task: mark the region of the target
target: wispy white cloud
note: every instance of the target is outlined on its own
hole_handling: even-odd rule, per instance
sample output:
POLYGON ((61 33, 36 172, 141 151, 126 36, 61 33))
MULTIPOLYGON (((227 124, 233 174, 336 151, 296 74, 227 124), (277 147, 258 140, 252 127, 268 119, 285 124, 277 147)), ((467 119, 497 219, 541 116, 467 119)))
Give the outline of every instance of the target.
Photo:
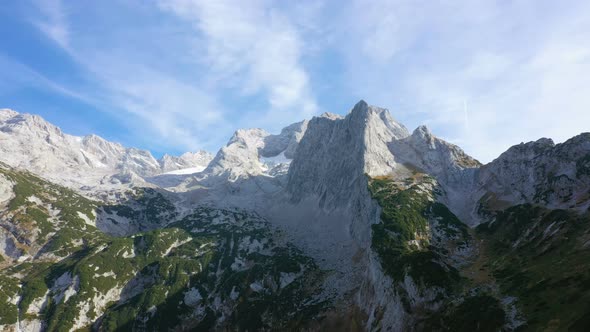
MULTIPOLYGON (((461 144, 468 152, 487 162, 513 144, 546 136, 561 141, 588 128, 590 99, 582 88, 590 84, 589 4, 577 0, 559 4, 547 0, 501 1, 495 0, 467 1, 353 0, 344 2, 328 0, 310 3, 280 3, 267 0, 241 1, 161 0, 155 3, 116 1, 108 5, 93 3, 101 14, 86 22, 82 9, 71 15, 75 3, 49 0, 39 3, 39 14, 34 20, 36 26, 83 67, 99 87, 91 95, 120 106, 135 129, 165 139, 155 143, 188 148, 221 145, 232 130, 246 126, 255 126, 273 130, 310 116, 322 109, 334 112, 347 111, 333 108, 338 102, 319 95, 326 92, 335 99, 362 99, 391 109, 395 117, 411 126, 427 123, 435 133, 461 144)), ((70 88, 83 96, 88 92, 70 88)))
MULTIPOLYGON (((169 17, 165 23, 140 22, 146 29, 129 29, 130 25, 110 26, 111 21, 93 22, 90 29, 80 25, 81 10, 75 11, 74 4, 53 0, 38 3, 39 13, 32 22, 43 33, 66 51, 75 62, 86 71, 88 78, 98 84, 98 88, 93 94, 110 101, 112 105, 125 111, 130 125, 138 132, 151 132, 155 144, 191 149, 199 147, 215 148, 224 142, 233 130, 245 125, 263 127, 276 130, 295 121, 310 117, 318 108, 311 92, 309 78, 301 62, 303 43, 298 30, 308 28, 301 19, 295 23, 280 9, 265 1, 255 1, 246 6, 230 1, 161 1, 156 7, 142 3, 124 3, 140 13, 155 15, 167 13, 169 17), (248 108, 245 115, 236 109, 228 119, 224 102, 227 93, 233 94, 233 98, 256 98, 267 101, 256 109, 248 108), (89 31, 95 32, 98 26, 102 33, 89 35, 89 31), (182 29, 186 21, 190 29, 182 29)), ((113 22, 120 24, 115 13, 113 22)))
POLYGON ((69 97, 74 98, 87 103, 95 103, 96 101, 89 96, 78 92, 56 81, 52 80, 36 70, 16 60, 0 54, 0 68, 3 68, 0 72, 0 90, 5 92, 14 89, 18 89, 24 86, 34 87, 40 89, 46 90, 69 97))
POLYGON ((282 111, 297 109, 296 115, 300 117, 310 116, 318 109, 310 91, 309 78, 301 62, 303 44, 296 26, 287 15, 267 1, 251 1, 246 7, 243 2, 230 0, 216 1, 186 0, 174 0, 172 1, 160 1, 161 8, 191 22, 207 48, 205 54, 200 60, 212 69, 210 73, 221 84, 230 84, 246 94, 266 93, 271 110, 282 111))
MULTIPOLYGON (((58 0, 38 3, 41 14, 32 22, 43 33, 63 49, 78 66, 84 70, 91 87, 80 88, 72 87, 67 91, 86 90, 75 94, 89 94, 94 97, 85 99, 99 108, 110 113, 128 125, 135 135, 142 135, 142 141, 155 148, 194 150, 198 148, 214 148, 220 144, 219 137, 212 133, 231 133, 230 127, 224 117, 223 106, 217 102, 215 94, 207 92, 198 86, 198 82, 185 80, 175 73, 160 69, 158 60, 173 61, 174 54, 169 54, 170 58, 154 60, 151 54, 145 52, 154 46, 148 42, 138 45, 126 45, 133 40, 141 40, 150 36, 141 33, 133 32, 118 39, 115 31, 106 30, 104 35, 92 35, 93 43, 88 42, 89 34, 82 32, 78 34, 68 32, 68 8, 58 0), (102 101, 97 105, 96 100, 102 101)), ((157 27, 150 32, 165 34, 162 27, 157 27)))
POLYGON ((102 59, 96 63, 98 68, 104 68, 109 64, 109 70, 96 73, 110 90, 110 97, 113 102, 137 117, 146 125, 152 129, 154 140, 192 150, 205 146, 214 146, 219 144, 216 132, 230 132, 223 108, 214 97, 199 88, 170 76, 164 73, 152 70, 141 65, 125 64, 125 70, 118 71, 117 67, 113 67, 114 61, 102 59), (134 73, 132 77, 125 76, 130 72, 134 73))
MULTIPOLYGON (((549 1, 460 1, 440 2, 402 1, 354 1, 345 15, 349 18, 353 11, 359 13, 349 35, 340 39, 362 46, 360 53, 344 55, 347 60, 347 79, 368 83, 349 87, 372 102, 390 106, 397 117, 417 124, 425 122, 432 127, 434 132, 460 143, 468 152, 485 161, 493 159, 511 145, 545 136, 561 141, 590 128, 590 97, 579 87, 588 86, 590 74, 590 44, 584 41, 590 39, 590 22, 587 15, 590 9, 587 3, 574 1, 559 5, 549 1), (468 121, 463 103, 467 103, 468 121)), ((343 52, 349 52, 348 46, 343 52)))
POLYGON ((40 0, 36 2, 41 15, 33 22, 36 26, 50 38, 62 47, 64 48, 68 48, 70 34, 69 27, 67 23, 66 12, 61 0, 40 0))

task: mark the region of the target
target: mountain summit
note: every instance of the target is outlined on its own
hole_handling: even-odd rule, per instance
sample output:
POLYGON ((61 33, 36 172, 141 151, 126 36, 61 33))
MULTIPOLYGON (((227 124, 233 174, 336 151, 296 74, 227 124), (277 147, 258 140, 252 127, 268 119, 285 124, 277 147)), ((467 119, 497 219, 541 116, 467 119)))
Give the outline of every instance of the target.
POLYGON ((26 169, 42 175, 51 180, 77 189, 83 187, 108 189, 114 185, 126 184, 129 188, 135 185, 149 185, 140 177, 148 177, 167 172, 194 167, 205 167, 212 158, 208 152, 200 151, 195 154, 188 153, 180 157, 165 156, 160 160, 156 160, 149 151, 132 148, 125 148, 121 144, 110 142, 96 135, 80 137, 65 134, 57 127, 37 115, 23 114, 4 109, 0 111, 0 160, 12 166, 26 169))
POLYGON ((5 331, 118 330, 154 331, 159 330, 343 330, 345 326, 364 331, 513 331, 562 330, 585 331, 590 313, 590 175, 590 133, 583 133, 559 145, 547 138, 514 146, 486 166, 421 125, 411 133, 386 110, 360 101, 344 116, 328 113, 289 125, 274 135, 262 129, 239 129, 215 155, 202 151, 155 159, 148 151, 125 147, 94 135, 82 137, 70 136, 38 116, 0 109, 0 329, 5 331))

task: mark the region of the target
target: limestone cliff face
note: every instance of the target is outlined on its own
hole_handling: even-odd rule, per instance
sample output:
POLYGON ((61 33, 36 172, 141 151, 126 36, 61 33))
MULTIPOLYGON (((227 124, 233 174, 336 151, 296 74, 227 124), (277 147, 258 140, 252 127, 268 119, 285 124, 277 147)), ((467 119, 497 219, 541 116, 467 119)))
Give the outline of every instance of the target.
POLYGON ((590 205, 590 195, 588 191, 590 184, 590 133, 583 133, 561 144, 555 144, 552 140, 543 138, 534 142, 522 143, 512 147, 492 162, 480 168, 477 174, 475 187, 473 191, 474 204, 474 213, 488 212, 523 203, 534 203, 553 208, 574 209, 583 212, 587 210, 590 205))
POLYGON ((3 160, 11 165, 26 168, 32 171, 52 173, 75 171, 82 169, 89 170, 97 169, 117 171, 129 170, 139 174, 156 174, 160 168, 159 164, 148 151, 132 148, 126 148, 117 143, 110 142, 96 135, 90 135, 83 137, 78 137, 65 134, 57 127, 37 115, 23 114, 8 110, 0 110, 0 139, 4 142, 0 146, 3 160))
POLYGON ((308 120, 304 120, 290 125, 282 129, 280 134, 276 135, 268 135, 264 141, 264 147, 260 152, 261 157, 274 157, 282 153, 288 159, 293 159, 297 148, 300 141, 306 132, 308 124, 308 120))
POLYGON ((210 163, 214 156, 210 153, 204 150, 200 150, 196 152, 187 152, 179 156, 173 156, 166 154, 160 159, 158 161, 160 165, 163 172, 168 172, 172 171, 185 169, 190 168, 205 168, 210 163))
POLYGON ((369 177, 385 176, 401 180, 410 177, 417 172, 428 173, 449 184, 461 177, 465 170, 476 167, 480 164, 455 146, 435 137, 424 127, 420 127, 411 136, 404 126, 394 121, 388 110, 368 105, 361 100, 346 117, 319 117, 311 120, 289 169, 287 190, 293 203, 310 200, 320 209, 328 213, 341 213, 346 217, 341 219, 339 224, 332 226, 346 229, 359 248, 357 255, 362 258, 354 260, 351 255, 345 263, 355 267, 352 271, 360 275, 354 301, 369 315, 368 327, 374 323, 384 329, 400 331, 407 327, 412 319, 404 308, 398 290, 403 289, 410 297, 411 302, 417 305, 438 294, 435 290, 419 289, 416 282, 410 278, 403 280, 393 280, 384 273, 384 269, 371 247, 372 238, 371 225, 379 223, 381 209, 368 190, 369 177), (383 317, 375 317, 379 311, 383 317))
MULTIPOLYGON (((414 313, 423 309, 434 310, 442 288, 427 286, 407 273, 400 275, 391 272, 404 271, 395 261, 389 263, 373 243, 387 208, 412 214, 412 220, 429 219, 421 232, 412 229, 403 245, 422 253, 450 239, 442 221, 452 215, 457 224, 464 223, 473 226, 502 217, 507 208, 525 203, 550 209, 565 209, 572 213, 586 213, 590 206, 590 134, 584 133, 558 145, 547 139, 514 146, 492 162, 483 166, 458 147, 435 136, 423 125, 411 133, 385 110, 360 100, 345 117, 329 113, 285 127, 279 134, 273 135, 261 129, 240 129, 214 157, 203 152, 156 160, 146 151, 125 147, 93 135, 82 137, 69 136, 39 117, 0 109, 0 160, 77 189, 84 185, 88 192, 97 191, 100 185, 115 188, 112 196, 123 205, 100 210, 98 214, 73 209, 70 216, 81 231, 74 239, 88 235, 88 229, 97 226, 101 231, 122 236, 164 227, 159 221, 184 218, 197 208, 207 206, 211 213, 208 227, 219 228, 219 211, 241 208, 263 218, 282 230, 281 234, 330 273, 322 286, 326 288, 318 298, 334 300, 346 308, 356 305, 368 316, 366 329, 403 330, 415 322, 407 307, 414 313), (432 188, 414 186, 407 201, 378 202, 368 184, 386 180, 393 184, 391 194, 424 177, 432 180, 432 188), (152 178, 151 185, 171 190, 164 195, 142 195, 140 201, 125 200, 118 184, 128 184, 127 189, 146 184, 143 178, 152 178), (411 211, 413 202, 426 192, 429 206, 439 204, 446 206, 443 214, 429 216, 433 210, 422 208, 411 211), (207 165, 203 172, 159 174, 166 172, 207 165), (145 222, 147 214, 153 217, 153 223, 145 222)), ((15 228, 12 222, 32 211, 44 213, 41 221, 55 221, 63 209, 53 205, 65 201, 57 189, 50 193, 26 194, 19 209, 0 211, 0 219, 6 221, 0 236, 0 254, 7 259, 18 259, 27 250, 31 257, 45 254, 39 246, 44 235, 32 228, 15 228), (27 242, 28 247, 16 244, 19 239, 27 242)), ((6 171, 0 175, 0 207, 6 207, 18 195, 15 185, 26 180, 5 164, 6 171)), ((458 260, 453 249, 436 253, 439 260, 453 265, 458 260)), ((397 239, 405 231, 391 227, 383 230, 381 239, 397 239)), ((71 204, 78 209, 83 201, 90 207, 95 206, 75 196, 71 204)), ((251 280, 247 283, 255 293, 263 285, 251 280)), ((187 244, 180 238, 171 242, 170 247, 187 244)), ((50 188, 48 184, 37 178, 39 188, 50 188)), ((472 247, 466 244, 461 250, 468 256, 472 247)), ((227 232, 244 231, 241 224, 227 232)), ((241 268, 241 262, 236 259, 233 269, 241 268)), ((563 225, 558 221, 547 228, 563 225)))
POLYGON ((386 145, 391 141, 407 137, 409 133, 405 127, 394 120, 386 109, 370 106, 365 101, 360 101, 345 118, 331 117, 315 117, 309 123, 307 131, 300 143, 289 171, 287 190, 292 196, 293 201, 299 201, 309 194, 319 197, 319 206, 329 208, 346 206, 366 190, 366 183, 365 173, 373 176, 389 174, 398 164, 386 145))
POLYGON ((217 176, 234 181, 240 178, 245 178, 260 175, 268 175, 272 176, 285 173, 297 147, 307 128, 307 121, 302 121, 285 127, 280 134, 274 135, 270 134, 264 130, 258 128, 237 130, 229 141, 226 146, 222 147, 204 171, 204 177, 208 178, 217 176))
POLYGON ((0 160, 14 167, 26 169, 58 183, 74 189, 83 188, 86 192, 121 188, 122 183, 127 187, 148 185, 144 178, 183 167, 194 167, 210 160, 205 151, 194 154, 188 153, 180 157, 166 156, 160 160, 156 160, 149 151, 135 148, 128 148, 95 135, 80 137, 66 134, 58 127, 35 115, 23 114, 3 108, 0 112, 0 160))
POLYGON ((461 181, 462 173, 465 169, 476 168, 482 166, 479 162, 465 153, 462 149, 433 135, 426 126, 420 126, 413 132, 411 136, 401 140, 391 142, 389 146, 393 154, 402 162, 410 164, 412 166, 437 178, 439 182, 451 185, 456 182, 461 181))

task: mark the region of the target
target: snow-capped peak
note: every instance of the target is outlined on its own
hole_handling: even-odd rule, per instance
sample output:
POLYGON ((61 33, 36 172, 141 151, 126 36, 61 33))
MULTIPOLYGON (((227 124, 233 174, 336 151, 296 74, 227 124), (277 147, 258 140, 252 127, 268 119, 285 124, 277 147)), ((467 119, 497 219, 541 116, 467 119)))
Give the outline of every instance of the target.
POLYGON ((221 148, 204 172, 209 176, 217 176, 222 175, 230 179, 234 179, 258 175, 268 175, 273 176, 286 173, 288 167, 281 167, 279 172, 273 165, 268 164, 265 160, 269 160, 268 158, 276 157, 280 155, 284 156, 284 160, 281 164, 288 165, 288 161, 293 158, 295 151, 307 128, 308 121, 302 121, 283 128, 280 134, 274 135, 270 134, 264 130, 256 128, 252 129, 241 129, 236 131, 225 147, 221 148))
POLYGON ((213 158, 212 154, 204 150, 200 150, 196 152, 187 152, 178 157, 167 154, 163 155, 158 161, 163 172, 169 174, 190 174, 200 172, 206 168, 213 158))
MULTIPOLYGON (((134 181, 126 182, 130 185, 138 181, 143 183, 143 177, 155 175, 164 172, 163 168, 149 151, 133 148, 125 148, 121 144, 108 141, 98 135, 91 135, 80 137, 64 134, 60 128, 46 121, 40 116, 28 114, 23 114, 3 108, 0 113, 0 160, 14 167, 24 168, 56 182, 75 188, 85 187, 90 188, 102 184, 122 183, 129 179, 134 181)), ((204 166, 208 163, 207 153, 199 153, 196 155, 186 154, 182 159, 181 168, 204 166)))

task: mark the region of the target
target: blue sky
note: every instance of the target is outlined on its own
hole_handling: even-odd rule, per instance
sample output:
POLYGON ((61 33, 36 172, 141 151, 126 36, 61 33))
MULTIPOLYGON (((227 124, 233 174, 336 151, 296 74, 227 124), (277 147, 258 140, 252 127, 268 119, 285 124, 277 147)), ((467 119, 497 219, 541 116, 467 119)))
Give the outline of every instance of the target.
POLYGON ((0 107, 38 114, 75 136, 93 133, 126 145, 149 149, 157 156, 165 152, 175 154, 202 148, 214 152, 239 128, 260 127, 274 133, 291 123, 325 112, 344 114, 360 99, 389 109, 395 118, 411 129, 426 123, 435 134, 461 146, 470 154, 487 163, 511 145, 545 136, 560 142, 590 128, 590 1, 491 1, 288 1, 113 0, 107 1, 25 0, 3 2, 0 6, 0 107))

